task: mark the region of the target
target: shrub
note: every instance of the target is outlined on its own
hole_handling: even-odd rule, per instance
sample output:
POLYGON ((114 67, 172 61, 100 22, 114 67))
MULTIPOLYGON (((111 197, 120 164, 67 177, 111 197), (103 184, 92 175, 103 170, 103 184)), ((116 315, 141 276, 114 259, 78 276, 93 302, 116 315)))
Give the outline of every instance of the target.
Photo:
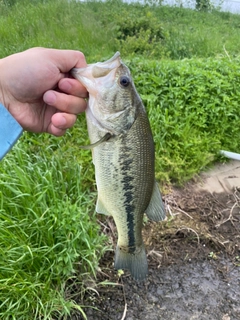
MULTIPOLYGON (((107 1, 107 3, 102 4, 102 10, 96 10, 96 15, 102 22, 105 28, 112 30, 112 40, 116 49, 120 51, 123 55, 130 56, 137 54, 149 56, 161 57, 166 56, 166 50, 164 46, 164 42, 168 36, 168 33, 164 30, 163 25, 153 9, 147 5, 143 6, 139 4, 127 4, 120 1, 107 1), (115 9, 117 5, 118 10, 115 9)), ((95 9, 96 5, 92 4, 95 9)))
POLYGON ((160 21, 155 17, 153 12, 142 8, 137 15, 135 11, 130 11, 125 9, 122 15, 117 15, 114 20, 115 20, 117 33, 116 41, 116 45, 120 48, 122 53, 127 55, 140 54, 145 54, 149 56, 156 55, 160 57, 165 55, 163 44, 164 40, 167 36, 160 21))
POLYGON ((239 106, 240 102, 240 69, 238 60, 230 61, 226 59, 194 59, 178 61, 148 61, 140 59, 136 59, 129 63, 138 89, 147 108, 153 131, 156 148, 156 168, 157 176, 163 180, 182 182, 188 179, 201 170, 216 159, 220 149, 223 149, 240 152, 240 132, 239 128, 240 112, 239 106))

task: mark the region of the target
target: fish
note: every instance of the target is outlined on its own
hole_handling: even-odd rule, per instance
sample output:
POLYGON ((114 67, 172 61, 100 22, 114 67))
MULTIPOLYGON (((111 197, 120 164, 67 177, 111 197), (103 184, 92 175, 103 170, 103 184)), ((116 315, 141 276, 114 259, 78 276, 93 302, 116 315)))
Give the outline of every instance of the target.
POLYGON ((95 168, 95 176, 98 195, 96 205, 96 213, 112 216, 116 225, 118 237, 115 253, 114 266, 117 270, 129 270, 133 278, 138 281, 144 280, 148 274, 148 268, 147 257, 142 235, 144 212, 152 221, 160 221, 165 219, 165 210, 158 184, 155 179, 155 154, 153 137, 148 117, 142 101, 136 89, 129 69, 121 60, 120 53, 116 52, 114 56, 106 61, 89 64, 84 68, 75 68, 71 70, 72 76, 83 84, 89 93, 88 105, 86 111, 87 128, 91 145, 84 147, 92 150, 92 157, 95 168))

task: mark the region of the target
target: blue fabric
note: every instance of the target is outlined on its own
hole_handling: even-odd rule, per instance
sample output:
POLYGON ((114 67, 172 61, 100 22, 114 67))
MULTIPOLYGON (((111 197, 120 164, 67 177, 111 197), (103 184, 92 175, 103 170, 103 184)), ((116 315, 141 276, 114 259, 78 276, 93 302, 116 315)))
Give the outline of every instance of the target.
POLYGON ((4 157, 7 152, 11 149, 21 135, 23 131, 22 127, 19 124, 8 111, 0 102, 0 160, 4 157))

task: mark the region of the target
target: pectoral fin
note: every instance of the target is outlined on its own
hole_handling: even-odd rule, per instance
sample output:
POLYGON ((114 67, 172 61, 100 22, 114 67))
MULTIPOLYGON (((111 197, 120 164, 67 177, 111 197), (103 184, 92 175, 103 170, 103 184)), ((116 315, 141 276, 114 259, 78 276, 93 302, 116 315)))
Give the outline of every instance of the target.
POLYGON ((147 213, 148 218, 154 221, 159 221, 164 220, 166 215, 165 212, 164 203, 163 203, 161 195, 157 182, 155 181, 151 199, 149 204, 146 210, 146 215, 147 213))
POLYGON ((111 215, 107 210, 101 200, 101 199, 98 198, 97 200, 96 207, 96 212, 101 214, 110 215, 111 215))
POLYGON ((92 149, 97 146, 106 141, 109 140, 112 135, 110 133, 106 133, 100 140, 92 144, 84 146, 80 146, 80 148, 87 150, 92 149))

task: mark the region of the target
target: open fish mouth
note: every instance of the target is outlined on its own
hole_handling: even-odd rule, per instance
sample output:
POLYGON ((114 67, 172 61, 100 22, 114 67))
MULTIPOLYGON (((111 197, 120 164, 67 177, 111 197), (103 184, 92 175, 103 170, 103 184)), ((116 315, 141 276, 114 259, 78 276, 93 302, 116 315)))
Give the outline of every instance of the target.
POLYGON ((105 77, 104 82, 104 84, 105 88, 110 87, 113 82, 114 77, 115 79, 117 69, 121 66, 122 62, 121 63, 120 53, 116 51, 115 55, 108 60, 103 62, 99 62, 92 64, 87 65, 87 67, 83 68, 74 68, 71 70, 71 74, 72 74, 74 78, 76 78, 86 87, 89 92, 93 94, 96 93, 96 88, 101 80, 102 77, 105 77))
MULTIPOLYGON (((121 64, 120 52, 117 51, 114 56, 107 60, 107 61, 95 63, 94 66, 95 67, 97 67, 103 70, 111 70, 116 68, 120 66, 121 64)), ((104 73, 103 77, 105 75, 104 73)))

